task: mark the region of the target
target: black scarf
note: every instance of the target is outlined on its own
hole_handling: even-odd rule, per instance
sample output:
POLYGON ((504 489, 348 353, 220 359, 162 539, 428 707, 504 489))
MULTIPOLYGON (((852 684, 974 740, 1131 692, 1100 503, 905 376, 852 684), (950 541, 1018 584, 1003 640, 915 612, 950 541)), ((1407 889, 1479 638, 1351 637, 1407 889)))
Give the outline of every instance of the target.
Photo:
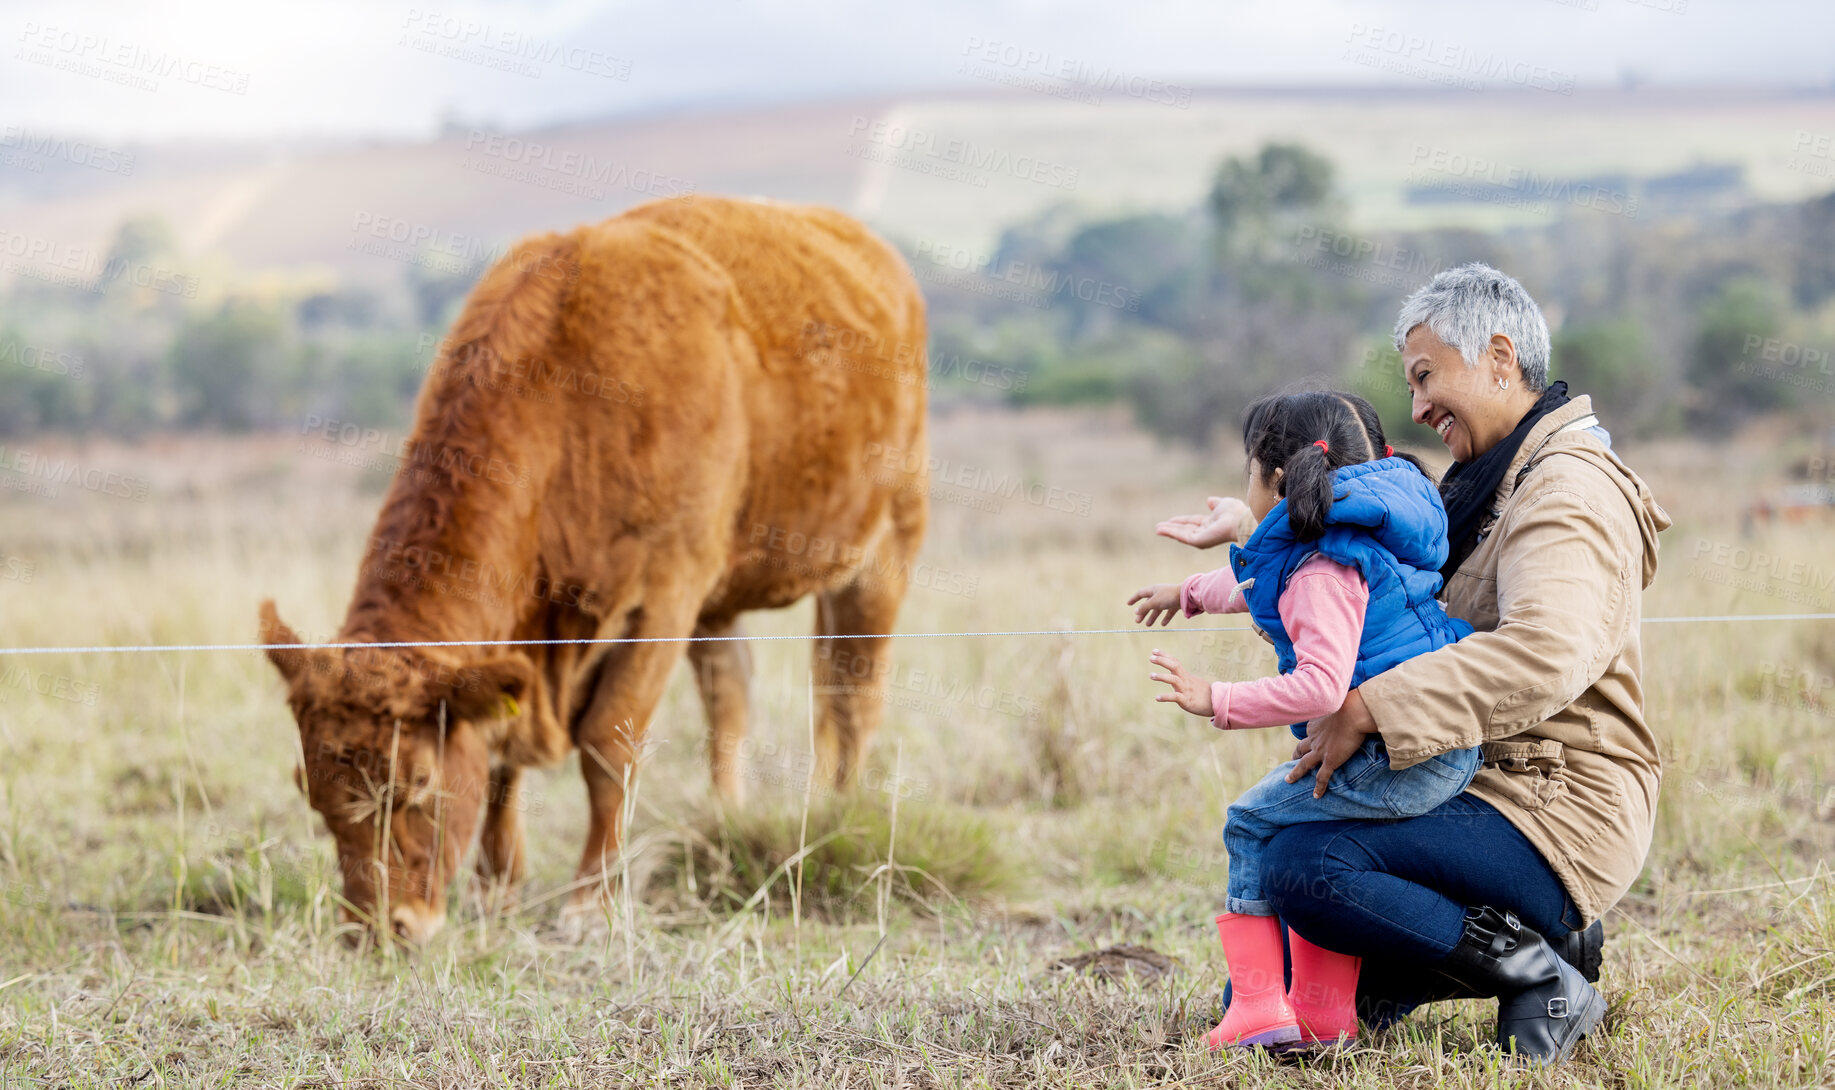
POLYGON ((1449 557, 1441 572, 1443 580, 1447 580, 1477 547, 1480 524, 1486 515, 1505 474, 1527 436, 1542 418, 1570 401, 1564 380, 1551 384, 1509 435, 1490 449, 1468 463, 1455 462, 1448 469, 1440 485, 1440 491, 1449 521, 1449 557))

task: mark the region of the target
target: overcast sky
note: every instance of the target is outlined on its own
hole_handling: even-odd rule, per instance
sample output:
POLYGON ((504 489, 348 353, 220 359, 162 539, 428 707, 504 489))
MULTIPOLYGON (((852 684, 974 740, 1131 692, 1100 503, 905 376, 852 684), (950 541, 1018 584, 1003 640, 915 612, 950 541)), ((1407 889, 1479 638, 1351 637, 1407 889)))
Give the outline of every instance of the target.
POLYGON ((1122 80, 1134 95, 1176 94, 1182 85, 1391 85, 1426 89, 1453 80, 1480 80, 1489 88, 1559 81, 1613 86, 1630 76, 1652 85, 1718 83, 1835 89, 1835 4, 1827 0, 1284 0, 1252 4, 1235 0, 941 0, 871 3, 836 0, 570 0, 524 4, 229 0, 135 3, 25 3, 0 7, 0 125, 126 142, 170 137, 427 136, 445 115, 515 127, 688 107, 714 108, 835 96, 997 86, 997 82, 1122 80))

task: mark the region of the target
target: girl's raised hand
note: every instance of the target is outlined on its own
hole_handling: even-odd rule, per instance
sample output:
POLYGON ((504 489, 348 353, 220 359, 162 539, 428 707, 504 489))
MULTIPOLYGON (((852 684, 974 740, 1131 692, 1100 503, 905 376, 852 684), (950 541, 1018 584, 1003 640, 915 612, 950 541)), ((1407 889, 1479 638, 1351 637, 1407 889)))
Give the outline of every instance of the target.
POLYGON ((1181 601, 1181 584, 1168 583, 1147 586, 1136 591, 1128 601, 1128 605, 1136 605, 1136 621, 1150 627, 1156 623, 1167 624, 1175 616, 1182 612, 1181 601))
POLYGON ((1213 496, 1207 499, 1208 512, 1201 514, 1175 516, 1156 525, 1156 533, 1199 548, 1207 548, 1233 541, 1245 541, 1253 531, 1256 520, 1247 505, 1239 499, 1213 496))
POLYGON ((1185 670, 1176 658, 1155 648, 1150 655, 1150 661, 1165 672, 1150 673, 1151 680, 1168 684, 1172 687, 1172 692, 1156 695, 1156 702, 1175 702, 1183 709, 1195 715, 1210 717, 1214 715, 1210 684, 1194 677, 1185 670))

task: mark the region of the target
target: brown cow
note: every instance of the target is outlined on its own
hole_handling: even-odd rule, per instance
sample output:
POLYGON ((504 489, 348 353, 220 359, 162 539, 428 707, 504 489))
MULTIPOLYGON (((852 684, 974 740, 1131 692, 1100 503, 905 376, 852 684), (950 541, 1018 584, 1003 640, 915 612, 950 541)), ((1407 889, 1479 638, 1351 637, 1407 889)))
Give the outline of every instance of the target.
MULTIPOLYGON (((592 812, 569 918, 590 907, 620 842, 620 815, 632 758, 678 658, 687 651, 709 719, 712 780, 723 798, 740 795, 736 748, 745 731, 749 658, 743 642, 684 643, 683 636, 733 636, 742 611, 783 607, 815 594, 819 760, 839 786, 850 781, 881 718, 887 639, 892 628, 926 524, 924 306, 910 271, 895 252, 852 219, 828 209, 701 197, 643 205, 597 225, 522 241, 473 290, 421 390, 412 437, 372 533, 338 643, 634 638, 648 642, 481 647, 273 648, 301 734, 300 785, 335 837, 353 916, 417 942, 444 924, 444 890, 477 835, 482 878, 514 885, 524 873, 518 783, 526 766, 555 764, 577 745, 592 812)), ((259 611, 264 643, 300 644, 266 600, 259 611)))

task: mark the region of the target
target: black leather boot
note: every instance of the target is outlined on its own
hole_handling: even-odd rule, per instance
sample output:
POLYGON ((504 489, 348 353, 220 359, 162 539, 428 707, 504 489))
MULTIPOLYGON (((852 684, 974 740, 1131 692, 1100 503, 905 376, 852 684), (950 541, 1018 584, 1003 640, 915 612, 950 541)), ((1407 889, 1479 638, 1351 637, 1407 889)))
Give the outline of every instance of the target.
POLYGON ((1550 940, 1551 947, 1565 960, 1579 970, 1588 983, 1598 983, 1603 962, 1603 920, 1595 920, 1591 925, 1580 931, 1570 931, 1559 940, 1550 940))
MULTIPOLYGON (((1472 987, 1444 975, 1430 974, 1417 984, 1412 976, 1400 992, 1365 993, 1364 986, 1375 984, 1381 977, 1380 972, 1374 981, 1367 971, 1360 986, 1357 1003, 1359 1016, 1372 1028, 1382 1028, 1400 1021, 1420 1005, 1450 1000, 1494 997, 1492 992, 1481 993, 1472 987)), ((1603 922, 1595 921, 1588 927, 1579 931, 1570 931, 1558 940, 1548 940, 1550 947, 1563 959, 1580 971, 1586 982, 1597 983, 1603 961, 1603 922)))
POLYGON ((1499 998, 1496 1042, 1505 1050, 1544 1063, 1564 1061, 1583 1037, 1598 1026, 1607 1008, 1602 996, 1586 981, 1581 971, 1559 956, 1541 935, 1521 923, 1514 914, 1486 906, 1466 910, 1464 934, 1449 956, 1433 968, 1479 993, 1499 998))

